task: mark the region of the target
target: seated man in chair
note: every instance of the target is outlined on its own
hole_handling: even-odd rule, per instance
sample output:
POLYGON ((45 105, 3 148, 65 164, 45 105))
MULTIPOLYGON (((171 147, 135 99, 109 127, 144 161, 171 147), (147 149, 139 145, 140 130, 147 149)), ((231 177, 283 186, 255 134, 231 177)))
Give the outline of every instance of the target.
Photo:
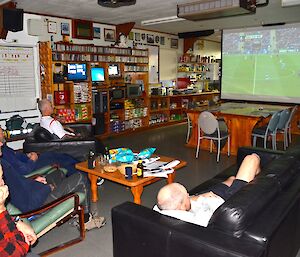
POLYGON ((3 173, 1 165, 0 166, 0 256, 27 256, 29 257, 38 256, 32 253, 28 253, 29 247, 35 243, 37 239, 37 237, 33 230, 29 225, 25 223, 20 220, 17 220, 11 217, 8 213, 5 206, 5 202, 9 194, 8 188, 5 184, 2 177, 3 173))
POLYGON ((185 187, 178 183, 169 184, 161 188, 157 196, 157 204, 153 209, 163 214, 183 220, 192 223, 203 226, 207 226, 210 219, 215 210, 233 195, 255 178, 255 177, 260 171, 260 157, 256 154, 252 154, 245 157, 235 177, 233 176, 221 183, 217 184, 209 189, 208 192, 190 197, 185 187))
MULTIPOLYGON (((50 101, 46 99, 43 99, 38 102, 38 107, 42 115, 40 123, 40 126, 44 128, 50 132, 53 135, 60 139, 71 138, 82 137, 86 137, 83 132, 79 133, 69 128, 63 126, 59 121, 52 117, 53 113, 53 107, 50 101)), ((99 153, 103 153, 105 152, 105 148, 101 141, 99 139, 95 138, 95 142, 96 152, 99 153)))
POLYGON ((1 148, 4 143, 0 142, 0 158, 4 174, 5 180, 10 189, 10 202, 20 210, 23 212, 27 212, 36 209, 61 197, 69 193, 73 193, 80 192, 86 195, 85 199, 82 203, 84 207, 84 219, 86 230, 102 227, 105 223, 105 218, 103 217, 93 216, 90 211, 90 189, 88 180, 84 174, 78 172, 70 176, 66 177, 62 171, 58 170, 46 176, 47 177, 39 176, 34 179, 26 178, 17 171, 12 164, 12 165, 5 160, 1 158, 1 148))
POLYGON ((48 152, 42 153, 38 155, 36 152, 32 152, 25 154, 21 152, 15 151, 11 148, 6 145, 6 140, 4 136, 3 130, 0 126, 0 141, 3 145, 2 146, 2 158, 12 165, 17 169, 20 174, 25 175, 37 169, 50 165, 56 164, 63 168, 68 169, 68 176, 79 171, 75 168, 75 164, 79 162, 71 156, 67 154, 52 152, 48 152))

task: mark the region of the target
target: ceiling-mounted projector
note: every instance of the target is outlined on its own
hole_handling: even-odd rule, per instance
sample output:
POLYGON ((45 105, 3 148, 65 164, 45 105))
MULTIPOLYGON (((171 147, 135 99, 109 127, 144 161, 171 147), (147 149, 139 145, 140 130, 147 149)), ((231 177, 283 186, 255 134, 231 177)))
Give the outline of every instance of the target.
POLYGON ((98 0, 98 3, 100 6, 114 8, 119 7, 132 5, 136 4, 136 0, 98 0))
POLYGON ((254 0, 205 0, 203 1, 199 1, 185 4, 181 4, 177 5, 177 16, 184 19, 196 21, 201 20, 212 19, 238 15, 254 13, 256 12, 256 1, 254 0))

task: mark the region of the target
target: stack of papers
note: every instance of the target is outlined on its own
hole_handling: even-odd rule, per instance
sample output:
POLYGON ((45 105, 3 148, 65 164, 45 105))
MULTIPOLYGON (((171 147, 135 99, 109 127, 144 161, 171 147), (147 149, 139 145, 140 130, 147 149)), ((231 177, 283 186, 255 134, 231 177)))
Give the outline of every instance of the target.
POLYGON ((154 176, 157 177, 162 177, 167 178, 169 174, 174 172, 174 169, 172 169, 180 163, 180 161, 178 160, 174 160, 170 162, 166 162, 159 161, 151 162, 153 163, 144 164, 144 177, 154 176))

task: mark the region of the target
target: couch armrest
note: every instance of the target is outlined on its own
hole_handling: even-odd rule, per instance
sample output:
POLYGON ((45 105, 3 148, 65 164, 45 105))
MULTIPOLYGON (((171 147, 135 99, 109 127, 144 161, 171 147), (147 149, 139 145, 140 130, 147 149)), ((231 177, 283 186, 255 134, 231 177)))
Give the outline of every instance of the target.
POLYGON ((129 256, 134 257, 171 257, 194 256, 217 257, 225 256, 230 257, 261 257, 264 251, 263 247, 250 241, 244 241, 229 235, 210 229, 189 223, 160 214, 146 207, 129 202, 126 202, 112 209, 113 243, 114 257, 125 257, 129 256))
POLYGON ((42 143, 35 142, 31 142, 26 140, 23 144, 23 150, 25 153, 28 152, 36 152, 40 153, 45 152, 52 152, 63 153, 71 155, 71 156, 79 161, 84 161, 86 158, 90 150, 96 151, 95 150, 95 140, 93 139, 81 139, 71 140, 67 139, 69 140, 59 141, 54 141, 42 143))

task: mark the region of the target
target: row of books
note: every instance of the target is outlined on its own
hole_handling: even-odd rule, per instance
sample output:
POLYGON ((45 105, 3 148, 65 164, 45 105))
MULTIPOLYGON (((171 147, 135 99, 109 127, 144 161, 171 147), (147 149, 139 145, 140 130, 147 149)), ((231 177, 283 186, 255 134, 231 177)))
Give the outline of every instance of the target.
POLYGON ((147 72, 148 70, 148 66, 138 66, 130 65, 126 65, 125 64, 124 71, 128 71, 141 72, 147 72))
POLYGON ((148 52, 147 50, 135 49, 127 48, 107 47, 101 46, 81 45, 73 45, 60 44, 56 43, 52 46, 52 50, 55 51, 76 52, 85 52, 94 53, 107 54, 128 55, 148 56, 148 52))
POLYGON ((78 54, 64 53, 54 52, 56 53, 52 53, 52 60, 55 61, 86 61, 91 62, 89 61, 106 62, 117 62, 132 63, 136 63, 147 64, 148 62, 148 58, 146 57, 126 56, 114 56, 102 55, 82 54, 78 54))

